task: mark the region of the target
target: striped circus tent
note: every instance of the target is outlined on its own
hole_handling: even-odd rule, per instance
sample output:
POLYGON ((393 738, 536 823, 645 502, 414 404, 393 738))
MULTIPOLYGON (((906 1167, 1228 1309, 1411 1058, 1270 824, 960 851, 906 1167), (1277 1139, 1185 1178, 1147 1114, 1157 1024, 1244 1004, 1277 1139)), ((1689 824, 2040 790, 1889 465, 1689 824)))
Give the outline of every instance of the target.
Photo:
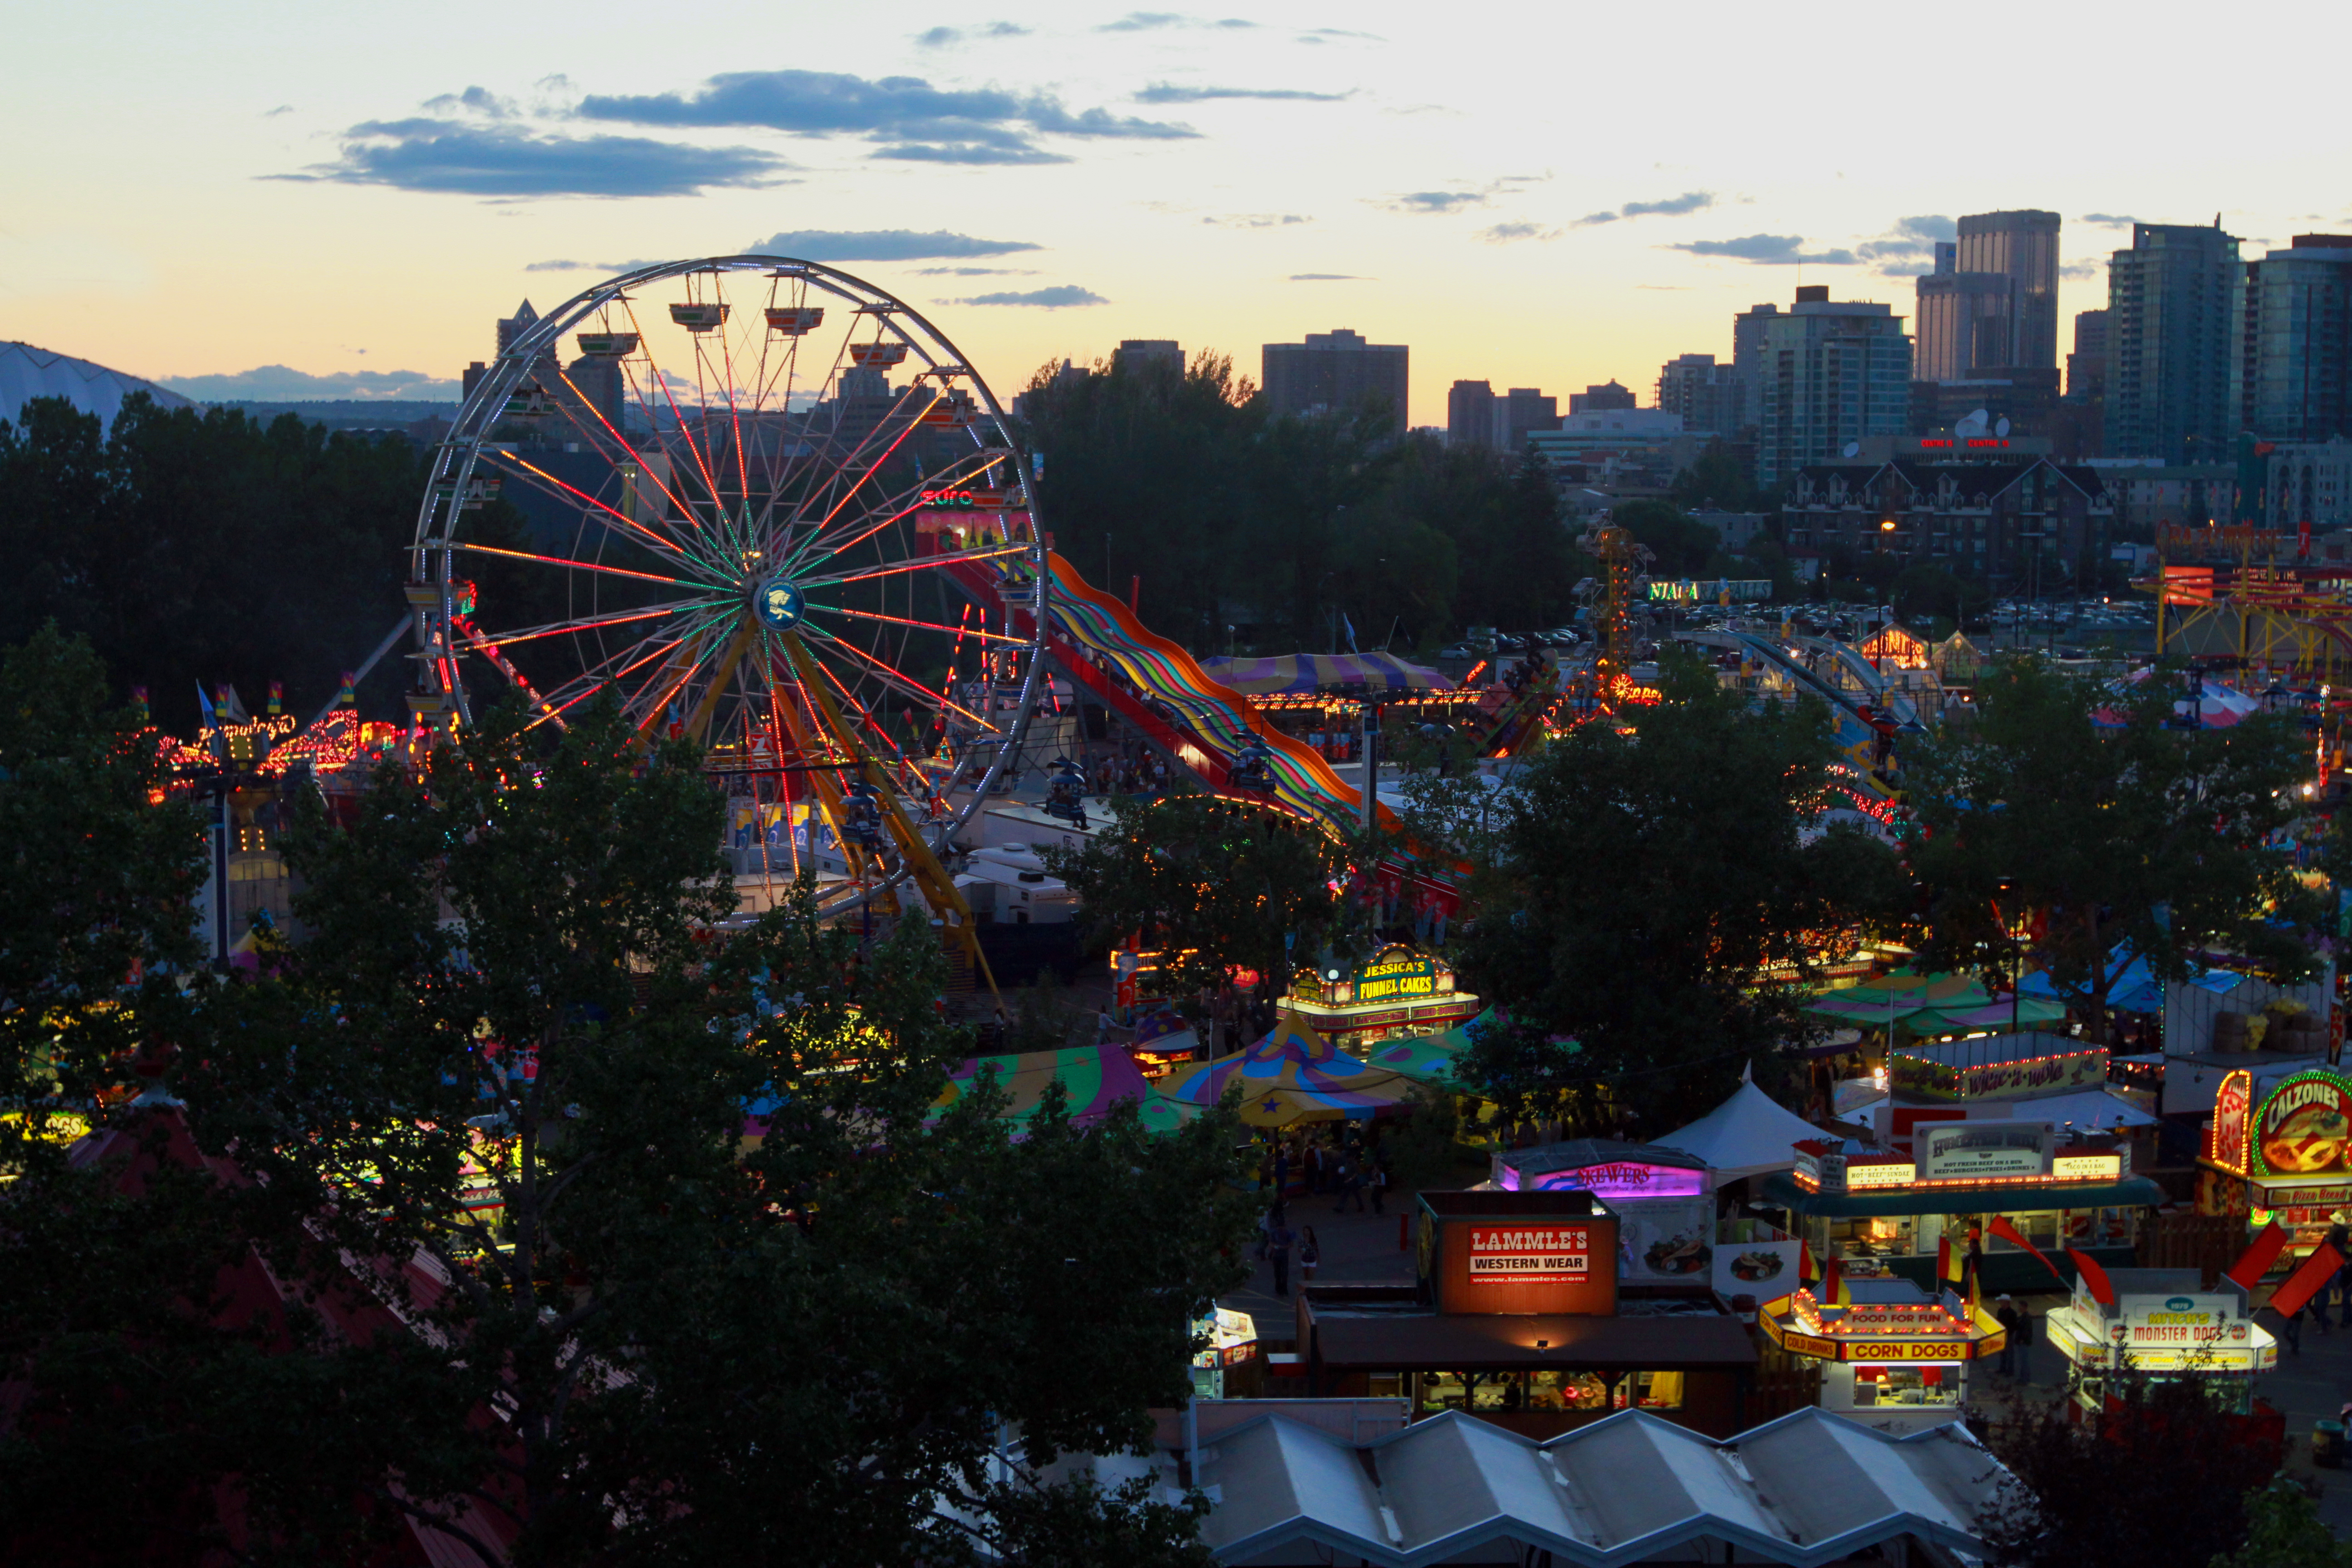
POLYGON ((1049 1085, 1057 1080, 1065 1085, 1073 1121, 1083 1128, 1106 1119, 1119 1101, 1139 1100, 1145 1127, 1153 1131, 1171 1131, 1198 1111, 1197 1108, 1171 1103, 1154 1094, 1125 1048, 1115 1046, 1097 1046, 1041 1052, 982 1056, 968 1059, 950 1073, 950 1081, 934 1102, 929 1120, 935 1121, 972 1090, 983 1071, 992 1068, 1010 1100, 1003 1119, 1024 1125, 1034 1115, 1049 1085))
POLYGON ((1234 1054, 1206 1063, 1190 1064, 1174 1069, 1157 1088, 1158 1095, 1176 1104, 1198 1109, 1214 1105, 1234 1085, 1242 1089, 1242 1119, 1252 1125, 1280 1126, 1301 1121, 1368 1120, 1407 1100, 1413 1089, 1411 1079, 1341 1053, 1296 1015, 1286 1010, 1269 1037, 1234 1054))
POLYGON ((1386 653, 1352 655, 1297 655, 1275 658, 1202 659, 1202 669, 1230 689, 1250 695, 1305 692, 1334 688, 1365 688, 1389 690, 1444 689, 1451 683, 1440 673, 1386 653))

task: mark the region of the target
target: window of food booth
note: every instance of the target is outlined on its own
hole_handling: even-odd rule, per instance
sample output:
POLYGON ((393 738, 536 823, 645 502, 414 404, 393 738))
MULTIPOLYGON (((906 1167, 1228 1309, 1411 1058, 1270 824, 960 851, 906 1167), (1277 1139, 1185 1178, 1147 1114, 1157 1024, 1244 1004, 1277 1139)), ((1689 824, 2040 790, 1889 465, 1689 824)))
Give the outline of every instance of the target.
POLYGON ((1961 1379, 1958 1367, 1860 1364, 1854 1367, 1853 1404, 1857 1408, 1882 1405, 1954 1405, 1959 1402, 1961 1379))
POLYGON ((1528 1372, 1423 1372, 1413 1376, 1413 1403, 1423 1415, 1448 1410, 1513 1412, 1517 1411, 1601 1411, 1630 1408, 1675 1410, 1683 1407, 1685 1373, 1678 1372, 1635 1372, 1618 1374, 1613 1391, 1608 1379, 1594 1372, 1562 1369, 1528 1372))

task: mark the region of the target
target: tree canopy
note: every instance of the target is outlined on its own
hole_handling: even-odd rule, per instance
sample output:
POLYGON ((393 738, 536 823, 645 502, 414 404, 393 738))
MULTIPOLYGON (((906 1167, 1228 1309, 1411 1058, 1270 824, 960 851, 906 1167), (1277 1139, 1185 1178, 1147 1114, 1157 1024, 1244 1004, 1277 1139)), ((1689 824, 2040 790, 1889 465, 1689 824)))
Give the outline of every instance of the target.
POLYGON ((1891 850, 1850 825, 1811 830, 1826 794, 1831 757, 1827 714, 1812 701, 1755 708, 1745 695, 1718 688, 1711 669, 1690 660, 1670 666, 1663 703, 1629 710, 1623 723, 1586 722, 1558 740, 1500 792, 1476 874, 1477 918, 1459 945, 1470 985, 1511 1016, 1511 1027, 1483 1030, 1465 1066, 1500 1102, 1517 1109, 1568 1108, 1596 1116, 1601 1099, 1661 1128, 1711 1109, 1752 1065, 1759 1082, 1772 1083, 1788 1050, 1810 1037, 1801 1005, 1820 956, 1901 904, 1902 876, 1891 850))
MULTIPOLYGON (((90 641, 118 696, 145 686, 159 721, 184 733, 197 719, 197 690, 232 683, 256 710, 273 679, 302 718, 334 698, 341 671, 357 667, 400 615, 405 557, 425 476, 418 451, 404 439, 334 434, 287 414, 266 426, 233 410, 162 409, 142 394, 128 398, 110 431, 60 398, 26 403, 17 424, 0 421, 0 542, 14 564, 0 588, 0 642, 21 643, 49 619, 90 641)), ((400 672, 395 662, 380 668, 376 699, 391 701, 400 672)))
POLYGON ((2316 966, 2309 941, 2326 916, 2326 900, 2302 882, 2282 833, 2309 808, 2296 788, 2309 773, 2308 738, 2286 718, 2258 715, 2226 730, 2173 727, 2178 677, 2157 671, 2126 691, 2015 658, 1986 671, 1976 685, 1977 718, 1908 747, 1904 773, 1917 827, 1907 856, 1926 896, 1924 959, 1940 967, 1973 969, 2008 980, 2018 963, 2011 935, 2032 911, 2047 911, 2031 943, 2034 958, 2095 1040, 2104 1038, 2112 982, 2131 958, 2145 958, 2159 979, 2187 979, 2200 950, 2229 950, 2277 979, 2301 979, 2316 966))
POLYGON ((1344 649, 1350 624, 1359 647, 1435 647, 1466 623, 1496 624, 1518 635, 1559 625, 1573 612, 1572 588, 1586 569, 1572 550, 1549 477, 1538 465, 1419 433, 1395 437, 1389 410, 1367 406, 1305 418, 1275 416, 1227 357, 1203 352, 1181 375, 1163 364, 1101 365, 1090 375, 1040 370, 1023 399, 1026 437, 1044 459, 1038 500, 1061 553, 1110 592, 1124 595, 1129 576, 1140 576, 1143 620, 1201 652, 1223 650, 1229 625, 1275 651, 1344 649))
POLYGON ((249 1561, 355 1562, 403 1515, 530 1562, 1077 1562, 1202 1563, 1190 1510, 1043 1468, 1060 1452, 1118 1452, 1141 1439, 1146 1407, 1185 1398, 1193 1317, 1238 1279, 1251 1203, 1232 1185, 1234 1126, 1222 1111, 1153 1137, 1130 1107, 1082 1129, 1055 1095, 1013 1136, 985 1083, 940 1114, 932 1106, 971 1040, 938 1009, 945 967, 928 923, 910 919, 868 952, 800 903, 741 923, 719 855, 719 806, 688 747, 642 753, 608 708, 554 737, 501 709, 412 778, 387 772, 340 829, 316 813, 289 837, 301 935, 272 950, 264 974, 218 992, 184 1027, 167 1084, 205 1163, 147 1184, 78 1170, 0 1193, 0 1347, 44 1421, 0 1434, 0 1502, 27 1537, 138 1545, 184 1536, 236 1546, 249 1561), (267 1335, 215 1321, 210 1279, 247 1249, 319 1314, 294 1309, 267 1335), (173 1395, 132 1419, 106 1394, 162 1342, 173 1395), (328 1308, 355 1289, 398 1320, 356 1336, 328 1308), (66 1295, 75 1274, 102 1284, 87 1312, 66 1295), (205 1505, 233 1486, 239 1525, 205 1505))

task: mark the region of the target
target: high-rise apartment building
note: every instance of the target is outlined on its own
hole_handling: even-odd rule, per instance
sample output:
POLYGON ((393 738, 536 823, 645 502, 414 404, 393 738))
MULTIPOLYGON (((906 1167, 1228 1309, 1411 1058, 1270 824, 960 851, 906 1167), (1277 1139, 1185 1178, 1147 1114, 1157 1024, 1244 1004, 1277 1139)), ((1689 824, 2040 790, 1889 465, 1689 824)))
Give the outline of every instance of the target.
POLYGON ((1656 408, 1680 415, 1684 431, 1734 435, 1748 422, 1747 389, 1732 365, 1718 363, 1713 354, 1685 353, 1662 366, 1654 395, 1656 408))
POLYGON ((1112 354, 1111 374, 1133 374, 1154 368, 1181 379, 1184 374, 1185 363, 1181 344, 1174 340, 1123 340, 1112 354))
POLYGON ((1370 399, 1386 405, 1395 433, 1401 436, 1406 427, 1409 384, 1409 347, 1371 343, 1351 330, 1341 328, 1324 334, 1307 334, 1302 343, 1265 344, 1262 351, 1262 384, 1271 410, 1278 415, 1301 415, 1353 408, 1370 399))
POLYGON ((2242 426, 2267 440, 2310 442, 2352 433, 2352 236, 2304 235, 2246 266, 2241 417, 2242 426))
POLYGON ((2229 458, 2242 412, 2244 279, 2238 238, 2223 232, 2215 226, 2135 224, 2130 248, 2115 251, 2110 259, 2108 343, 2104 442, 2110 457, 2156 458, 2171 464, 2216 463, 2229 458))
POLYGON ((1958 380, 1976 373, 2018 365, 2015 340, 2020 324, 2017 281, 2006 274, 1950 271, 1921 275, 1916 279, 1915 374, 1918 380, 1938 382, 1958 380))
POLYGON ((1528 437, 1534 432, 1558 430, 1561 422, 1557 397, 1544 395, 1537 388, 1510 388, 1507 395, 1496 401, 1494 411, 1496 446, 1515 458, 1525 452, 1528 437))
POLYGON ((1638 400, 1633 393, 1612 379, 1605 384, 1589 385, 1584 392, 1570 395, 1570 414, 1631 409, 1638 407, 1638 400))
POLYGON ((1447 438, 1450 445, 1484 447, 1493 445, 1496 398, 1488 381, 1455 380, 1449 390, 1447 408, 1447 438))
POLYGON ((1800 287, 1790 311, 1766 319, 1760 353, 1761 398, 1757 474, 1759 484, 1776 489, 1804 464, 1835 460, 1869 437, 1903 435, 1908 426, 1912 347, 1902 319, 1883 302, 1831 302, 1826 286, 1800 287))
POLYGON ((1957 274, 2000 274, 2015 283, 2015 327, 2011 357, 2001 363, 2042 369, 2057 368, 2060 214, 2037 210, 2015 210, 1962 216, 1958 221, 1954 269, 1957 274))
POLYGON ((2104 395, 2108 345, 2109 312, 2105 309, 2077 312, 2074 317, 2074 341, 2073 352, 2067 356, 2065 395, 2071 398, 2096 399, 2104 395))

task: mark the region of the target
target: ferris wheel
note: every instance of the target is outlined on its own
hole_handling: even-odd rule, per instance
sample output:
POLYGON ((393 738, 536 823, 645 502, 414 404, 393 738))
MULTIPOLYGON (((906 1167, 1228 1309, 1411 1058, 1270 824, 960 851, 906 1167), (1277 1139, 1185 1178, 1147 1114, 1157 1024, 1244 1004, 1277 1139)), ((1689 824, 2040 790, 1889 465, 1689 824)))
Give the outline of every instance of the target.
POLYGON ((503 691, 521 701, 532 724, 562 725, 581 706, 609 693, 641 735, 699 741, 713 771, 763 814, 823 825, 849 873, 832 888, 867 900, 914 878, 937 913, 962 906, 936 855, 1016 760, 1043 679, 1045 564, 1023 458, 995 396, 952 343, 914 309, 870 284, 814 261, 738 255, 649 266, 596 285, 516 333, 471 389, 434 466, 409 560, 415 722, 425 730, 461 730, 503 691))

